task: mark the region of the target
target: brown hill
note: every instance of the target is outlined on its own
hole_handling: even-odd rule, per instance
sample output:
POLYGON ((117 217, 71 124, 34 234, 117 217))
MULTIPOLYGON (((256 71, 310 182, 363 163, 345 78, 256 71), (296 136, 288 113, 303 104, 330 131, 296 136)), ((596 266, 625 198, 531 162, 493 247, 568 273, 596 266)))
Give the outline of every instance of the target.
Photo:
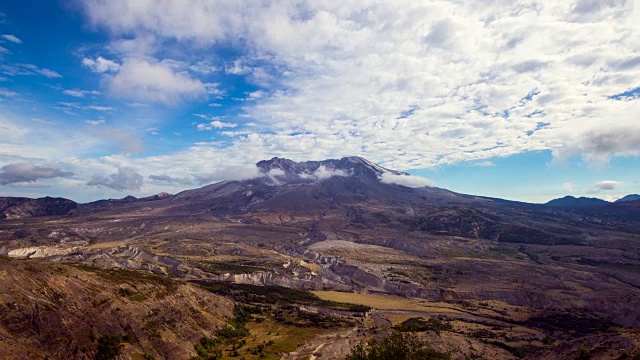
POLYGON ((231 316, 233 306, 231 301, 211 294, 195 286, 148 274, 125 270, 109 270, 73 265, 56 265, 10 260, 0 257, 0 356, 4 359, 48 358, 59 359, 93 359, 97 349, 98 341, 102 336, 111 335, 125 337, 124 354, 133 358, 140 358, 144 353, 165 359, 188 359, 193 352, 193 345, 203 336, 209 336, 231 316))

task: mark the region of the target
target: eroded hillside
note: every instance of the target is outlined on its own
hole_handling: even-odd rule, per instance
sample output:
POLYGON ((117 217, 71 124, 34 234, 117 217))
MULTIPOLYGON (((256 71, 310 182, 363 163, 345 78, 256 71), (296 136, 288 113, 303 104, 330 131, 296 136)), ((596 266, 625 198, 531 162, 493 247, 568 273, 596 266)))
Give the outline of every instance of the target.
POLYGON ((45 264, 35 261, 17 261, 0 257, 0 357, 8 359, 42 359, 48 357, 54 359, 91 359, 96 355, 99 338, 110 335, 126 338, 123 354, 132 358, 146 354, 165 359, 187 359, 193 351, 193 346, 202 336, 210 336, 232 316, 233 302, 205 291, 196 286, 147 273, 124 270, 106 270, 81 265, 45 264))

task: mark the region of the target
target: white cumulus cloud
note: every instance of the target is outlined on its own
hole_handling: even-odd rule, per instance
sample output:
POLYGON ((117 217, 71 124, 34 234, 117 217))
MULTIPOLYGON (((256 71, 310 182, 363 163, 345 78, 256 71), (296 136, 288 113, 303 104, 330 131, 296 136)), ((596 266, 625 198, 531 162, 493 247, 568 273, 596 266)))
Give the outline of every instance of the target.
POLYGON ((144 182, 143 177, 135 170, 131 168, 119 168, 117 173, 112 174, 108 176, 98 175, 94 175, 87 185, 92 186, 101 186, 113 189, 117 191, 134 190, 140 190, 144 182))
POLYGON ((256 165, 249 165, 245 166, 239 165, 241 166, 230 166, 224 167, 212 172, 197 174, 194 176, 199 184, 205 184, 222 181, 247 180, 262 177, 265 175, 256 165))
POLYGON ((103 58, 100 56, 94 59, 86 57, 82 59, 82 64, 90 69, 94 72, 98 73, 115 72, 119 70, 120 66, 117 62, 103 58))
POLYGON ((209 131, 214 129, 233 128, 237 127, 239 125, 238 124, 220 121, 221 120, 214 120, 208 123, 201 123, 196 125, 197 130, 200 131, 209 131))
POLYGON ((613 180, 603 180, 605 181, 600 181, 595 183, 593 186, 593 190, 596 192, 603 191, 607 191, 614 190, 619 186, 623 184, 622 182, 613 180))
MULTIPOLYGON (((163 53, 163 41, 179 43, 195 49, 232 44, 241 54, 235 59, 225 59, 224 72, 277 91, 256 92, 242 114, 261 126, 262 131, 231 144, 238 152, 251 145, 255 153, 291 154, 294 158, 325 158, 359 154, 397 169, 421 168, 540 150, 556 150, 558 156, 583 156, 590 161, 605 161, 612 156, 638 153, 635 141, 625 150, 583 139, 579 129, 592 122, 596 132, 606 131, 610 119, 621 119, 621 128, 632 126, 631 114, 638 113, 638 101, 620 101, 610 97, 638 87, 640 76, 638 10, 625 0, 561 0, 552 3, 538 0, 523 3, 502 1, 450 2, 380 1, 337 2, 289 1, 251 3, 244 1, 193 1, 186 12, 182 3, 168 0, 152 0, 141 2, 87 0, 81 4, 89 24, 108 31, 114 42, 134 41, 145 46, 123 47, 130 54, 143 47, 147 55, 163 53)), ((183 78, 189 86, 176 93, 194 95, 199 87, 183 78)))
POLYGON ((31 183, 35 182, 39 179, 49 179, 59 177, 67 177, 73 175, 73 172, 65 171, 55 167, 50 166, 25 163, 15 163, 6 165, 0 168, 0 185, 5 185, 19 183, 31 183))
POLYGON ((323 165, 320 165, 313 173, 309 174, 301 174, 300 176, 303 178, 317 180, 322 180, 330 178, 336 176, 344 177, 349 176, 348 172, 344 170, 331 168, 323 165))
POLYGON ((170 65, 164 63, 132 58, 125 60, 116 74, 112 75, 107 75, 106 79, 110 93, 115 96, 131 99, 172 104, 178 103, 184 100, 206 96, 206 86, 199 80, 190 77, 187 73, 174 71, 170 65))
POLYGON ((400 185, 408 187, 415 188, 430 186, 434 185, 433 181, 422 177, 410 175, 400 175, 389 173, 384 173, 380 175, 380 181, 384 183, 400 185))

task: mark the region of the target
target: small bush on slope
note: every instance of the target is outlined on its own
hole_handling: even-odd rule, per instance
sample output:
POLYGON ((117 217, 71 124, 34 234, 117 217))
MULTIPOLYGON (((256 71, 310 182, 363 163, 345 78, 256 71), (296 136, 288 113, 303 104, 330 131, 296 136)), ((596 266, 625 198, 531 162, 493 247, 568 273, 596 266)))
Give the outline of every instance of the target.
POLYGON ((121 351, 121 347, 122 337, 115 335, 103 335, 98 341, 98 345, 97 352, 95 356, 95 360, 112 360, 117 358, 121 351))
POLYGON ((449 356, 438 352, 428 347, 426 343, 413 334, 407 333, 395 332, 390 335, 385 337, 380 341, 372 340, 355 346, 345 360, 450 360, 449 356))

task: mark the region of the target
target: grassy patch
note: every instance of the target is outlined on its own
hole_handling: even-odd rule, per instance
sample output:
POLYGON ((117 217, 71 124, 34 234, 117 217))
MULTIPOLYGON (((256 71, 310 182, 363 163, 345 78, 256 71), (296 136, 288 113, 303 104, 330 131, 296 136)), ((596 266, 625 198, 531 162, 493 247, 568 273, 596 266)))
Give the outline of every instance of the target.
POLYGON ((405 264, 402 268, 394 267, 390 267, 386 269, 387 274, 384 276, 388 281, 405 283, 416 282, 426 287, 429 287, 433 286, 434 282, 442 282, 445 278, 442 272, 434 271, 422 266, 415 266, 415 264, 405 264))
POLYGON ((154 274, 142 271, 129 270, 123 269, 106 269, 79 264, 77 268, 86 272, 94 273, 103 280, 113 284, 122 284, 126 283, 135 284, 150 284, 160 286, 165 288, 169 291, 172 291, 176 289, 178 284, 172 279, 168 277, 154 274))
POLYGON ((143 301, 148 298, 143 294, 128 288, 119 288, 117 291, 118 295, 122 297, 125 297, 133 301, 143 301))
POLYGON ((306 327, 301 327, 300 322, 304 320, 297 314, 291 318, 293 307, 287 309, 279 308, 274 309, 255 306, 239 305, 234 309, 234 318, 228 322, 225 327, 217 331, 213 338, 202 338, 194 347, 197 354, 192 360, 239 358, 248 359, 280 359, 283 353, 289 353, 308 340, 324 332, 325 331, 311 323, 306 327), (285 317, 290 320, 295 319, 296 323, 278 318, 285 317))
POLYGON ((252 320, 252 314, 262 312, 260 308, 248 306, 236 306, 234 309, 234 318, 228 321, 227 325, 223 328, 217 331, 213 338, 203 337, 199 342, 195 344, 194 348, 197 354, 192 360, 211 360, 222 359, 223 349, 231 345, 231 350, 235 356, 237 350, 244 346, 246 342, 245 338, 249 335, 249 331, 245 325, 252 320))
POLYGON ((603 268, 623 270, 631 271, 636 272, 640 271, 640 265, 628 263, 617 263, 602 261, 586 258, 582 258, 576 261, 578 264, 596 267, 603 268))
POLYGON ((125 246, 126 244, 125 240, 118 240, 116 241, 112 241, 100 242, 89 245, 87 248, 92 249, 104 249, 118 247, 125 246))
POLYGON ((300 346, 307 341, 327 332, 327 330, 311 327, 302 328, 277 322, 271 317, 267 317, 263 322, 252 322, 247 325, 251 332, 251 336, 247 338, 247 342, 246 347, 239 350, 240 358, 253 359, 260 359, 263 355, 262 359, 273 360, 281 359, 283 353, 289 353, 296 350, 300 346), (251 353, 258 349, 263 344, 262 352, 255 354, 251 353))
POLYGON ((523 358, 538 351, 541 348, 532 346, 520 347, 515 347, 499 341, 495 340, 483 340, 483 344, 484 343, 498 347, 508 351, 515 356, 519 358, 523 358))
POLYGON ((426 320, 422 318, 415 317, 406 320, 400 324, 394 327, 395 329, 401 332, 414 332, 433 331, 437 333, 435 334, 440 334, 441 331, 452 331, 453 327, 447 322, 434 318, 426 320))
POLYGON ((532 317, 522 322, 522 325, 541 329, 556 338, 563 339, 568 339, 586 336, 597 333, 602 333, 615 326, 615 324, 607 320, 580 309, 574 309, 570 310, 560 310, 550 311, 541 315, 532 317))
POLYGON ((293 305, 284 305, 273 308, 273 318, 278 322, 287 325, 299 327, 303 328, 308 327, 328 329, 331 328, 345 326, 353 326, 355 325, 353 321, 342 316, 337 316, 323 312, 316 312, 308 311, 299 306, 293 305))
POLYGON ((282 354, 293 351, 308 340, 335 327, 355 326, 356 321, 352 315, 341 315, 340 312, 332 313, 328 308, 353 312, 365 312, 371 309, 367 306, 343 303, 321 299, 309 291, 299 290, 275 286, 260 286, 222 282, 211 282, 195 281, 211 292, 231 298, 244 305, 237 305, 233 318, 226 327, 218 331, 214 338, 204 338, 195 346, 199 357, 193 359, 215 359, 240 357, 246 359, 280 359, 282 354), (320 307, 320 311, 314 310, 320 307))
POLYGON ((427 303, 421 300, 411 299, 391 295, 373 294, 362 294, 346 292, 332 291, 315 291, 314 294, 324 300, 330 300, 340 302, 358 304, 364 305, 372 308, 384 310, 402 310, 425 311, 434 311, 460 313, 458 310, 452 308, 446 304, 440 303, 427 303))
POLYGON ((206 289, 212 292, 246 304, 266 304, 273 305, 300 304, 324 307, 340 310, 362 313, 369 311, 371 308, 365 305, 355 303, 351 303, 322 299, 310 291, 287 288, 278 286, 260 286, 244 284, 237 284, 225 282, 205 282, 199 281, 195 282, 201 285, 206 289))
POLYGON ((352 312, 365 313, 371 310, 371 307, 365 305, 349 303, 333 301, 329 300, 321 300, 318 298, 314 305, 330 308, 337 310, 344 310, 352 312))

